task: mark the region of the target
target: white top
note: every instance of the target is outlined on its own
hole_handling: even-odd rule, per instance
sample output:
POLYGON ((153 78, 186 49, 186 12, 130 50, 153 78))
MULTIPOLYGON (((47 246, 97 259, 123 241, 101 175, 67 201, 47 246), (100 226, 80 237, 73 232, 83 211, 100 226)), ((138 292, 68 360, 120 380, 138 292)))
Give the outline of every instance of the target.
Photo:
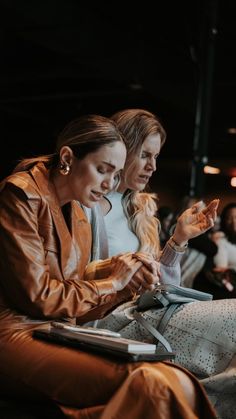
POLYGON ((112 208, 104 218, 108 241, 109 257, 116 255, 120 253, 131 252, 135 252, 139 250, 140 244, 139 240, 134 233, 130 230, 127 219, 124 213, 122 203, 122 194, 118 192, 112 192, 106 195, 106 196, 112 207, 112 208))
MULTIPOLYGON (((127 219, 124 213, 122 203, 122 194, 116 192, 112 192, 107 195, 107 197, 112 206, 112 209, 102 220, 101 217, 97 217, 97 206, 93 207, 91 211, 86 209, 86 213, 91 224, 93 239, 91 260, 105 259, 104 258, 101 253, 104 244, 101 240, 101 231, 104 227, 101 223, 105 222, 105 227, 108 238, 109 255, 112 256, 121 253, 138 251, 140 246, 139 241, 135 234, 129 228, 127 219)), ((179 285, 181 280, 180 261, 184 253, 182 252, 178 252, 171 247, 168 242, 167 242, 161 254, 160 261, 161 282, 169 284, 179 285)))
POLYGON ((222 237, 217 240, 218 251, 214 258, 214 262, 216 267, 229 268, 236 269, 236 244, 234 244, 228 241, 226 237, 222 237))

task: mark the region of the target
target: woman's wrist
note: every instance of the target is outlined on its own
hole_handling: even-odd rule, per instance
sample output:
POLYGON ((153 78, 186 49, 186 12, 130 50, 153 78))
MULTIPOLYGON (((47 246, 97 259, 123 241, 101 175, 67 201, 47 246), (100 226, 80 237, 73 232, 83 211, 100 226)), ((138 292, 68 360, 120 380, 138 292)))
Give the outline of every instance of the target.
POLYGON ((185 252, 186 249, 188 245, 188 241, 177 241, 174 235, 173 236, 172 235, 168 241, 169 244, 175 251, 180 252, 185 252))
POLYGON ((95 282, 98 289, 99 296, 109 295, 116 294, 117 290, 118 291, 114 285, 113 279, 107 278, 105 279, 101 279, 93 281, 94 282, 95 282))

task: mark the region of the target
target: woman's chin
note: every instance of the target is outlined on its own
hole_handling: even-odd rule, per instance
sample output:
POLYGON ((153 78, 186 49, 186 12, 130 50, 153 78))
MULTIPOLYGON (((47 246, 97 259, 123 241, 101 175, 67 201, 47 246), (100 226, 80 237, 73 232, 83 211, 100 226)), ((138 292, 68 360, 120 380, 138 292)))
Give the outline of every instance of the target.
POLYGON ((88 208, 93 208, 96 204, 98 202, 94 201, 86 200, 81 201, 83 200, 78 201, 84 206, 88 208))
POLYGON ((141 192, 145 189, 146 185, 146 183, 144 184, 145 183, 139 184, 141 183, 137 184, 136 189, 136 191, 141 192))

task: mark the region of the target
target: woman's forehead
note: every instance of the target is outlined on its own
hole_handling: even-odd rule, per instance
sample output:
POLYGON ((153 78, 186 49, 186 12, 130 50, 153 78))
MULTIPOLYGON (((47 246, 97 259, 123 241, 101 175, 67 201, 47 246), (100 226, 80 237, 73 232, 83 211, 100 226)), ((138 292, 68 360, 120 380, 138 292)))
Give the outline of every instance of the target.
POLYGON ((151 135, 147 136, 142 145, 141 150, 153 151, 156 153, 154 154, 159 153, 161 146, 161 139, 160 134, 149 134, 151 135))
POLYGON ((123 142, 118 141, 113 143, 104 145, 99 148, 95 153, 91 153, 90 158, 91 159, 95 158, 98 162, 105 163, 117 170, 123 167, 125 162, 126 156, 126 148, 123 142))

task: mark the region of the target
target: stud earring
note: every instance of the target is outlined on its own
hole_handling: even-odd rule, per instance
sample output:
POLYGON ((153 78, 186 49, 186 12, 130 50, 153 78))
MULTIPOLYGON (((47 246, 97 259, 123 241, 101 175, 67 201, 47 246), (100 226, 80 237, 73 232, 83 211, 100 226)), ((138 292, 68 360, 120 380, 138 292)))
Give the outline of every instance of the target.
POLYGON ((71 169, 69 164, 64 162, 61 162, 59 168, 60 173, 65 176, 68 175, 71 169))

